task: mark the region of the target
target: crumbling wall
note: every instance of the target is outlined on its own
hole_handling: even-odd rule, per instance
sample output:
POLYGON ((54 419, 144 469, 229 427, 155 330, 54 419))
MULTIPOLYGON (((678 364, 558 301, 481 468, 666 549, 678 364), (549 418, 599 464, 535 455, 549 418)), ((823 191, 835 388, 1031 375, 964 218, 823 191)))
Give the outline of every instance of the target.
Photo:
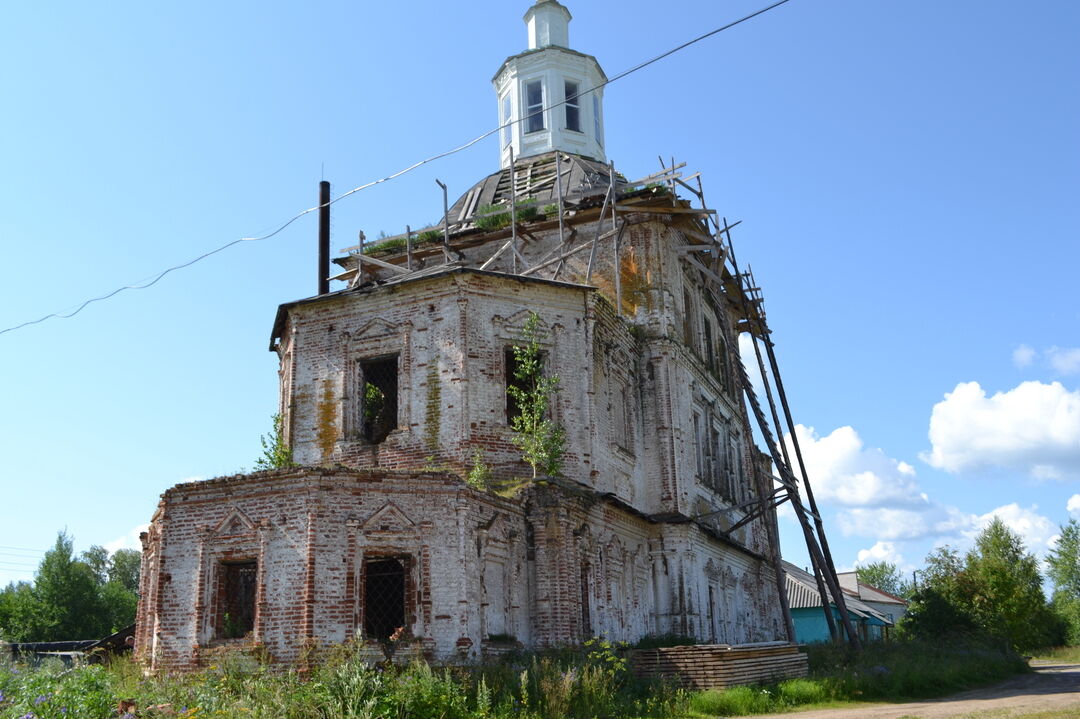
POLYGON ((475 658, 486 635, 484 623, 475 609, 494 598, 508 614, 501 628, 528 636, 524 574, 524 534, 520 511, 513 503, 468 489, 458 478, 440 474, 326 471, 301 469, 236 476, 177 486, 165 493, 148 534, 136 653, 152 669, 197 667, 222 647, 258 647, 276 661, 297 662, 313 649, 350 640, 371 639, 365 633, 364 573, 367 559, 400 558, 405 568, 404 637, 416 639, 415 646, 435 660, 475 658), (240 561, 256 563, 255 625, 243 636, 230 636, 222 612, 221 567, 240 561), (485 563, 497 562, 507 574, 498 598, 483 594, 485 563))

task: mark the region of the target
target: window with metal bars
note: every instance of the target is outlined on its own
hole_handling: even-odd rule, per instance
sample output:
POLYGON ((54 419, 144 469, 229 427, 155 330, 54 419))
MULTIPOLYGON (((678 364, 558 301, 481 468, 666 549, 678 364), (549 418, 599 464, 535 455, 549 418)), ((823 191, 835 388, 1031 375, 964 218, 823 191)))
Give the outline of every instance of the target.
POLYGON ((397 428, 398 412, 398 355, 359 362, 359 381, 360 393, 358 425, 360 438, 371 444, 378 444, 384 441, 390 432, 397 428))
POLYGON ((363 620, 365 636, 372 639, 387 640, 401 629, 406 628, 408 622, 406 581, 409 557, 383 557, 365 560, 363 572, 363 620))
POLYGON ((224 562, 219 565, 218 589, 219 593, 217 624, 217 635, 222 638, 240 638, 253 631, 255 622, 257 566, 257 562, 253 560, 224 562))

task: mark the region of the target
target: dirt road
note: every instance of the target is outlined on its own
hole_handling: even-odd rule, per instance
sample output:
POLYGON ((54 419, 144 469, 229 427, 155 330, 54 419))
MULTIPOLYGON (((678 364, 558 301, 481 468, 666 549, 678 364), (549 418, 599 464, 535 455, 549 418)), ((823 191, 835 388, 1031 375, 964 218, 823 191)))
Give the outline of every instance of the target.
POLYGON ((755 719, 896 719, 914 717, 921 719, 944 719, 948 717, 978 717, 985 711, 988 717, 1003 718, 1042 711, 1076 711, 1075 716, 1080 718, 1080 664, 1034 663, 1035 673, 1017 676, 995 685, 968 691, 936 700, 898 704, 887 704, 851 709, 817 710, 785 714, 758 715, 755 719))

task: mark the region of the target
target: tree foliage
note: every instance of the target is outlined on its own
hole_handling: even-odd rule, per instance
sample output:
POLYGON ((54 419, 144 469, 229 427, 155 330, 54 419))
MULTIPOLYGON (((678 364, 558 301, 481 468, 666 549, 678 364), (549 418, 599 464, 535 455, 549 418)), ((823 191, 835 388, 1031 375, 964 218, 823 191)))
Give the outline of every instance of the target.
POLYGON ((883 560, 856 568, 857 579, 861 582, 899 597, 906 596, 910 591, 910 585, 904 581, 904 577, 896 565, 883 560))
POLYGON ((1080 599, 1080 522, 1072 518, 1068 523, 1060 527, 1060 535, 1055 547, 1047 556, 1048 569, 1047 573, 1054 585, 1057 592, 1064 592, 1072 597, 1080 599))
POLYGON ((957 631, 973 630, 1003 639, 1016 649, 1025 650, 1055 643, 1059 633, 1059 623, 1048 607, 1042 589, 1038 560, 1027 551, 1021 538, 996 517, 976 538, 975 546, 962 558, 955 550, 947 547, 936 550, 928 556, 921 586, 914 593, 903 626, 905 633, 930 638, 957 631))
POLYGON ((9 641, 57 641, 103 637, 133 623, 137 601, 138 565, 139 552, 132 550, 121 550, 111 555, 103 548, 95 545, 78 557, 73 553, 73 540, 64 532, 60 532, 52 549, 46 552, 36 572, 34 583, 13 583, 0 592, 0 638, 9 641))
POLYGON ((1052 606, 1063 625, 1066 642, 1071 645, 1080 645, 1080 523, 1073 519, 1060 527, 1060 535, 1056 546, 1047 557, 1047 573, 1055 588, 1052 600, 1052 606))
POLYGON ((275 413, 272 417, 272 433, 260 436, 260 443, 262 447, 262 455, 255 460, 255 470, 266 470, 286 468, 295 466, 292 449, 284 440, 282 415, 275 413))
POLYGON ((539 339, 539 317, 535 312, 530 314, 522 332, 523 344, 512 347, 515 362, 514 373, 515 382, 507 386, 507 392, 517 405, 517 413, 511 417, 511 425, 515 432, 514 443, 522 452, 523 459, 532 466, 534 479, 541 472, 548 476, 557 476, 561 471, 565 442, 565 429, 550 418, 551 400, 559 388, 560 378, 556 375, 545 376, 543 372, 543 357, 539 339))

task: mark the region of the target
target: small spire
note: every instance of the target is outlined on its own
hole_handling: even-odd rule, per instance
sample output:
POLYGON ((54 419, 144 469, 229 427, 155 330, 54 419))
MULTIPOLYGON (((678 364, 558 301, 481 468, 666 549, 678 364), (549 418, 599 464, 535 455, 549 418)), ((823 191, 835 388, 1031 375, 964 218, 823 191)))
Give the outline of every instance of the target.
POLYGON ((568 25, 572 17, 568 9, 556 0, 537 0, 523 16, 528 28, 528 46, 529 50, 552 46, 557 46, 569 48, 568 25))

